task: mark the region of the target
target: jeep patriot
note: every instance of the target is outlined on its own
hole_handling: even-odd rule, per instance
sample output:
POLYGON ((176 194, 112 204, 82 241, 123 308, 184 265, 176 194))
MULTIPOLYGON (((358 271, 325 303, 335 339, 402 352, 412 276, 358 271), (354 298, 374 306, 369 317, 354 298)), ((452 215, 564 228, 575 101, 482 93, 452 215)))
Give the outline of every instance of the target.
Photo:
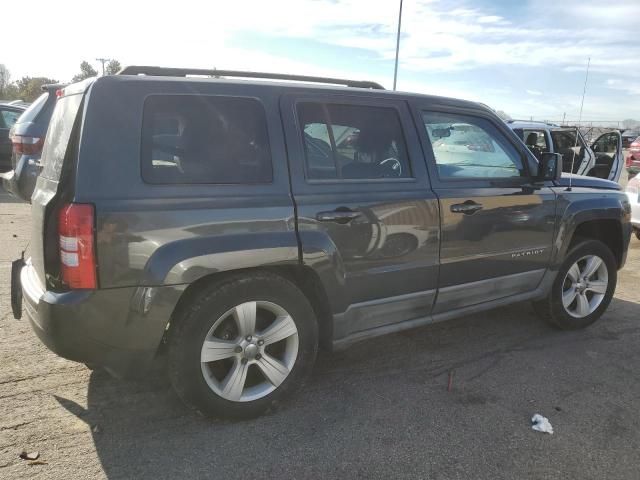
POLYGON ((267 74, 128 66, 119 73, 67 86, 60 92, 44 145, 41 170, 32 199, 32 236, 27 257, 12 265, 12 306, 17 319, 24 313, 40 340, 59 356, 105 369, 119 377, 142 375, 160 353, 166 354, 170 382, 186 404, 207 416, 256 417, 299 387, 311 371, 318 348, 339 349, 353 342, 517 302, 532 301, 537 312, 561 329, 584 328, 598 319, 612 300, 618 271, 624 265, 631 232, 629 198, 612 181, 562 173, 562 158, 558 153, 543 153, 538 160, 519 137, 487 107, 469 101, 389 91, 372 82, 267 74))

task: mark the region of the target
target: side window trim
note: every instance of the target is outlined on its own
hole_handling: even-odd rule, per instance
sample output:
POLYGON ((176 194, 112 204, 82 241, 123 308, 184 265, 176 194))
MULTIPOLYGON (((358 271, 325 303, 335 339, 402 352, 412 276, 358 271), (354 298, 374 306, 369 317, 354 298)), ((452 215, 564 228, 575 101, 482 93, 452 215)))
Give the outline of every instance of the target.
POLYGON ((344 97, 301 96, 294 98, 292 103, 294 120, 299 139, 303 146, 303 157, 302 161, 305 183, 310 185, 327 184, 339 185, 343 184, 392 183, 415 183, 416 179, 411 157, 406 128, 402 120, 402 113, 396 104, 384 104, 356 97, 344 97), (309 174, 309 166, 307 161, 304 134, 304 128, 299 113, 299 106, 306 103, 314 103, 322 105, 323 113, 326 123, 332 151, 333 162, 337 170, 338 164, 336 157, 336 147, 331 118, 327 107, 330 105, 379 108, 391 109, 395 113, 405 147, 406 165, 409 169, 410 176, 406 177, 356 178, 311 178, 309 174))
POLYGON ((530 183, 532 175, 530 162, 528 161, 526 152, 502 130, 508 130, 516 134, 505 125, 503 129, 490 115, 478 110, 456 106, 432 105, 418 100, 410 104, 412 115, 418 131, 419 138, 422 143, 428 172, 435 187, 438 183, 442 187, 462 188, 468 185, 475 186, 525 185, 530 183), (443 179, 439 176, 432 145, 422 120, 422 111, 446 114, 470 116, 482 119, 489 122, 500 134, 503 138, 517 153, 523 167, 525 175, 519 177, 495 178, 471 178, 443 179))

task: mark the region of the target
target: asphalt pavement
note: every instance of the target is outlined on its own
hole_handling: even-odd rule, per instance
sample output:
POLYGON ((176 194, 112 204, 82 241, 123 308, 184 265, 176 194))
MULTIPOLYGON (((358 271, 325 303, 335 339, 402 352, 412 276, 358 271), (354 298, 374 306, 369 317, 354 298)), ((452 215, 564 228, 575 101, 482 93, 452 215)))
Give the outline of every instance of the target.
POLYGON ((161 369, 142 381, 117 381, 103 372, 92 372, 84 366, 60 359, 40 344, 26 322, 12 319, 9 303, 9 263, 28 242, 29 208, 0 195, 0 479, 95 479, 190 478, 231 479, 276 478, 280 479, 343 478, 519 479, 523 478, 638 479, 640 468, 640 383, 637 379, 640 368, 640 242, 633 238, 627 266, 620 273, 616 297, 603 318, 586 331, 560 332, 537 318, 527 303, 366 341, 340 353, 321 353, 313 375, 303 390, 273 413, 249 422, 209 421, 189 413, 177 399, 161 369), (537 412, 549 418, 556 432, 552 435, 532 431, 529 418, 537 412), (21 451, 38 452, 40 464, 18 458, 21 451))

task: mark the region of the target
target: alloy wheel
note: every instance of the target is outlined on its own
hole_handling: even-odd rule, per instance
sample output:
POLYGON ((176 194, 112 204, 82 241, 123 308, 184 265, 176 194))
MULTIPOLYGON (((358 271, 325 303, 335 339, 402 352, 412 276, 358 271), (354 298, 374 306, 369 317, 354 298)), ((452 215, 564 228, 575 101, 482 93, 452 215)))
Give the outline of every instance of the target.
POLYGON ((602 302, 606 294, 608 286, 608 271, 605 263, 602 258, 596 255, 588 255, 581 258, 574 263, 568 271, 563 282, 562 291, 562 301, 565 311, 574 318, 582 318, 586 317, 594 312, 602 302))
POLYGON ((298 331, 294 320, 284 308, 274 303, 265 301, 253 301, 240 304, 229 310, 216 320, 208 332, 202 345, 200 357, 202 373, 207 384, 217 395, 229 401, 244 402, 256 400, 264 397, 276 389, 288 376, 295 364, 299 346, 298 331))

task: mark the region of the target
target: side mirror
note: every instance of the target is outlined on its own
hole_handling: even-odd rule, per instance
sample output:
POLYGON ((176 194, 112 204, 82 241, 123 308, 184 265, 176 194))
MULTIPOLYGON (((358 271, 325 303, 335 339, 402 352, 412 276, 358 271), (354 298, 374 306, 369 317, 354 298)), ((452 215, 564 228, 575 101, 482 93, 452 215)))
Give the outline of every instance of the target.
POLYGON ((557 153, 552 153, 546 152, 541 155, 538 172, 537 179, 542 181, 553 180, 559 180, 562 173, 562 155, 557 153))

